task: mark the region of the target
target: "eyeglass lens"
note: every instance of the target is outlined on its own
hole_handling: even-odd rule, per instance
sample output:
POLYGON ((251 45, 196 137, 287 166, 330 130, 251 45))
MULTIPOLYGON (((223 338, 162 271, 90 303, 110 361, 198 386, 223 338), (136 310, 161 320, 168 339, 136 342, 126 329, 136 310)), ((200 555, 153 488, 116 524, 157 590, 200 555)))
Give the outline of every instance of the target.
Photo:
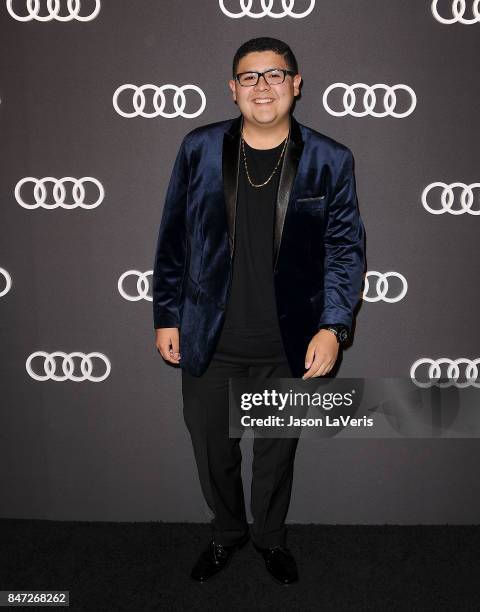
MULTIPOLYGON (((264 77, 268 84, 273 85, 283 83, 285 74, 280 70, 272 70, 264 73, 264 77)), ((243 74, 239 77, 239 81, 241 85, 253 86, 257 83, 259 76, 257 73, 252 72, 248 72, 243 74)))

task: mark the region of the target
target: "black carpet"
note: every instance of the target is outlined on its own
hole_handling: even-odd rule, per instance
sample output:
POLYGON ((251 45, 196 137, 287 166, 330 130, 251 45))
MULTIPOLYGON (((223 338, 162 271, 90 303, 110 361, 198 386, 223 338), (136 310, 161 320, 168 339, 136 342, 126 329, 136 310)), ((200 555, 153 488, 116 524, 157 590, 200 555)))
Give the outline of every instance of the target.
POLYGON ((210 539, 210 525, 186 523, 97 523, 2 519, 0 523, 0 590, 69 590, 71 610, 105 611, 176 610, 232 611, 260 610, 343 611, 374 610, 383 611, 402 610, 409 611, 432 610, 480 610, 480 528, 476 526, 370 526, 288 525, 287 545, 297 560, 300 582, 285 588, 276 584, 266 571, 263 560, 250 543, 237 552, 227 568, 205 584, 198 584, 189 577, 190 569, 210 539))

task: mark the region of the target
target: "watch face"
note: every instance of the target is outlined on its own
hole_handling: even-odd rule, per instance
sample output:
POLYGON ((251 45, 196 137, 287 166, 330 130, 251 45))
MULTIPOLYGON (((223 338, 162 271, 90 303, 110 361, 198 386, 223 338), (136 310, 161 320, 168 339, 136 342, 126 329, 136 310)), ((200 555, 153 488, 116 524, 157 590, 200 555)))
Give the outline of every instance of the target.
POLYGON ((342 342, 346 341, 348 337, 348 333, 346 329, 344 327, 339 333, 339 338, 342 342))

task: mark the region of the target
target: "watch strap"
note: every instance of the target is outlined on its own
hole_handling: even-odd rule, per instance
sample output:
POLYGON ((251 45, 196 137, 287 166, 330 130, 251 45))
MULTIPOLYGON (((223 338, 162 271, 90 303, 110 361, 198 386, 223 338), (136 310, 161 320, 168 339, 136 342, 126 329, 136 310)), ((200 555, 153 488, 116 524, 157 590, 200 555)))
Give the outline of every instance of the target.
POLYGON ((321 325, 319 329, 328 329, 334 333, 335 333, 338 342, 340 343, 345 342, 348 338, 348 329, 345 325, 341 324, 325 324, 321 325))

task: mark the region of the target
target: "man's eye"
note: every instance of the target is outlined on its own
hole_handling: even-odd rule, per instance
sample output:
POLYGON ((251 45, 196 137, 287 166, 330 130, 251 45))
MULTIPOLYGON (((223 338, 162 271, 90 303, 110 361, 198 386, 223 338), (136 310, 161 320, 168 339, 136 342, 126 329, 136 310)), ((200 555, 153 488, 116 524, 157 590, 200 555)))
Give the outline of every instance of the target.
POLYGON ((244 75, 244 80, 252 80, 254 77, 254 75, 250 74, 248 75, 244 75))

